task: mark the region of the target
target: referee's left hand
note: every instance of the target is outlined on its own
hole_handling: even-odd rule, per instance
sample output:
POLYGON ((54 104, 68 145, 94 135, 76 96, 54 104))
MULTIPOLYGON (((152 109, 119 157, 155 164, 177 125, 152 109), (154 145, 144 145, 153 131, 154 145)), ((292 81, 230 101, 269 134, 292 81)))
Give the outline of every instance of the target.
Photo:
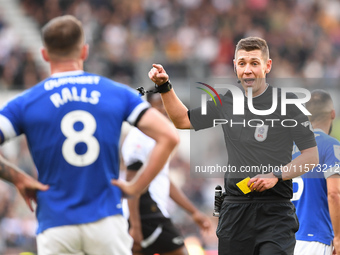
POLYGON ((261 174, 257 175, 249 180, 247 186, 252 190, 250 191, 262 192, 275 186, 278 181, 278 178, 273 175, 273 173, 269 173, 267 174, 261 174))

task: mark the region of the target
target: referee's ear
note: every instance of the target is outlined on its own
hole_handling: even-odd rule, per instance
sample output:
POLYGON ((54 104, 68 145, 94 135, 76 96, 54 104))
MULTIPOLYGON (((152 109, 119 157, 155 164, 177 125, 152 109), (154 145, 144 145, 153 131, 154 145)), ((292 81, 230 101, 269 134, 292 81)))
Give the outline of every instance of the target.
POLYGON ((268 59, 266 63, 266 67, 265 72, 267 74, 271 71, 272 65, 272 59, 268 59))

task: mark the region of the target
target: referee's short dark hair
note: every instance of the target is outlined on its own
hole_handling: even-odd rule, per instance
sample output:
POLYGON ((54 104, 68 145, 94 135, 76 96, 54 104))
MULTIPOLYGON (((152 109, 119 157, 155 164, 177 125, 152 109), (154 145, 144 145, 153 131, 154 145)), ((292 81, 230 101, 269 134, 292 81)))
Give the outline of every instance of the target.
POLYGON ((269 59, 269 49, 267 43, 264 39, 257 37, 249 37, 242 39, 237 43, 235 51, 235 58, 236 56, 236 55, 239 50, 251 51, 256 50, 260 50, 264 59, 267 60, 269 59))
POLYGON ((84 42, 84 34, 81 22, 72 15, 66 15, 57 17, 48 22, 42 29, 42 37, 44 45, 48 52, 48 53, 58 57, 68 57, 79 54, 79 53, 84 42))

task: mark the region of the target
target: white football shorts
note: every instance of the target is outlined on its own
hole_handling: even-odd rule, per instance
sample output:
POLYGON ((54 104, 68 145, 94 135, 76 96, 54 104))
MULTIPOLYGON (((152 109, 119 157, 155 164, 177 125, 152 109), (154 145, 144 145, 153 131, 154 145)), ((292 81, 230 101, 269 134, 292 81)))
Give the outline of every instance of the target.
POLYGON ((128 224, 125 218, 121 214, 107 217, 95 222, 84 224, 55 227, 46 230, 37 236, 37 246, 39 255, 101 255, 113 255, 117 254, 122 255, 131 255, 131 251, 133 243, 133 240, 128 233, 128 224))

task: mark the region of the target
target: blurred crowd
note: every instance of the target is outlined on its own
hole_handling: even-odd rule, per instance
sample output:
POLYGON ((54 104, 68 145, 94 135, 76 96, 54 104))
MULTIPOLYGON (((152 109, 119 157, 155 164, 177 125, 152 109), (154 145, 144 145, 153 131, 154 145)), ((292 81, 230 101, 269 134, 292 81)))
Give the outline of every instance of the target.
MULTIPOLYGON (((340 2, 336 0, 156 0, 130 1, 126 0, 20 0, 21 6, 27 15, 34 18, 40 28, 54 17, 65 14, 72 14, 83 22, 87 41, 90 45, 90 55, 84 70, 100 74, 135 87, 146 73, 140 73, 141 66, 149 65, 154 62, 162 63, 172 77, 186 79, 195 74, 194 70, 199 67, 204 71, 200 74, 204 77, 234 77, 232 62, 235 46, 239 39, 249 36, 259 36, 266 39, 270 48, 271 57, 274 61, 270 77, 340 78, 340 2)), ((22 47, 20 43, 23 39, 1 16, 2 11, 0 6, 0 89, 22 89, 29 88, 48 75, 38 68, 31 53, 22 47)), ((0 255, 6 247, 17 246, 24 247, 28 246, 34 251, 34 238, 35 224, 34 215, 29 212, 13 188, 0 181, 0 249, 0 255)), ((174 175, 188 196, 207 213, 211 215, 213 190, 216 180, 197 180, 189 182, 184 181, 190 178, 188 164, 179 157, 173 161, 174 175)), ((16 145, 22 149, 14 155, 5 155, 34 176, 35 172, 23 140, 16 145)), ((197 232, 185 214, 175 214, 185 236, 197 232)), ((215 238, 211 241, 208 237, 205 241, 205 247, 214 246, 215 238)))
POLYGON ((8 24, 4 20, 1 15, 2 10, 0 5, 0 89, 23 89, 28 88, 36 84, 40 79, 44 77, 41 71, 37 67, 32 55, 29 51, 22 47, 20 43, 22 39, 18 33, 8 24))
MULTIPOLYGON (((235 43, 241 38, 253 35, 265 38, 270 46, 271 56, 278 67, 274 68, 271 77, 330 77, 335 78, 339 77, 340 61, 340 3, 336 0, 279 0, 275 1, 261 0, 145 0, 139 1, 103 0, 21 0, 21 4, 28 15, 34 17, 40 27, 47 23, 53 17, 64 14, 73 14, 85 24, 86 40, 90 45, 91 53, 86 65, 86 69, 132 85, 139 80, 138 66, 144 63, 161 62, 173 76, 185 78, 196 65, 204 66, 204 76, 215 76, 232 77, 233 73, 232 63, 235 43)), ((37 71, 30 55, 16 46, 16 35, 0 20, 0 45, 7 43, 7 47, 0 47, 0 75, 2 82, 9 87, 17 88, 31 86, 33 81, 39 80, 42 75, 37 71)))

